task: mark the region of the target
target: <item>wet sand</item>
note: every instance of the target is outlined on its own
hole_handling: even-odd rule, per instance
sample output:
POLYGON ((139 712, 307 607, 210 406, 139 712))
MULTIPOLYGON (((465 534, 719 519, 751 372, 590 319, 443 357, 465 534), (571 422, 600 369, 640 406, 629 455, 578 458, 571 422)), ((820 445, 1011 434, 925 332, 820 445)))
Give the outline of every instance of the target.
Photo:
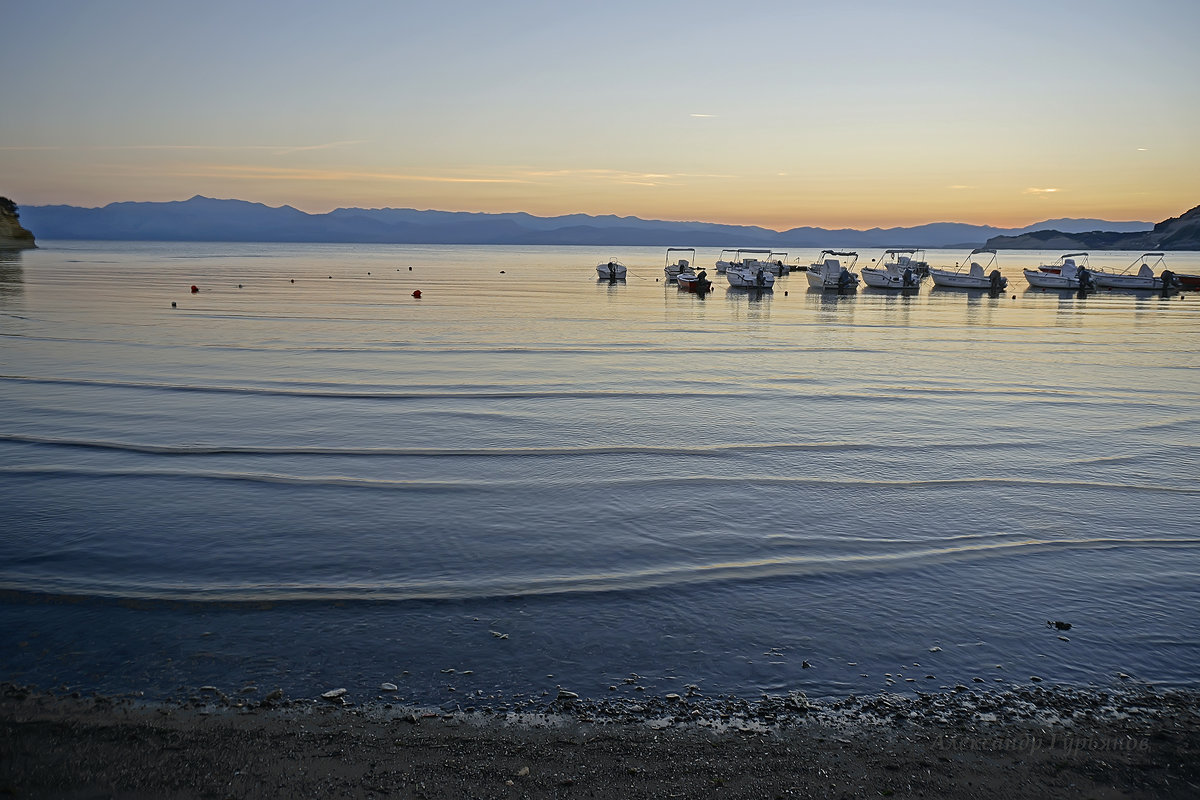
POLYGON ((1034 687, 997 694, 959 691, 908 698, 885 696, 817 704, 795 696, 751 702, 731 698, 661 697, 634 706, 566 698, 515 711, 440 712, 375 702, 361 706, 311 699, 248 700, 209 690, 181 703, 147 704, 134 699, 62 696, 6 685, 0 703, 0 796, 77 798, 438 797, 556 798, 771 797, 1200 797, 1200 693, 1136 690, 1118 694, 1034 687))

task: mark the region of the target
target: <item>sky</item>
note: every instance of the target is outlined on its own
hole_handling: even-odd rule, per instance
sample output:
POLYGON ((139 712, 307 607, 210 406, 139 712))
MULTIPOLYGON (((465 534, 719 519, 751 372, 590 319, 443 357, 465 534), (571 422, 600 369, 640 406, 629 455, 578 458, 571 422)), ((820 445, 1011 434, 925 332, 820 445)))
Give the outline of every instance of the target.
POLYGON ((801 226, 869 228, 951 221, 1009 227, 1062 217, 1159 221, 1200 204, 1200 2, 1196 0, 895 0, 691 2, 460 1, 156 0, 0 0, 0 193, 23 205, 182 200, 197 194, 324 212, 340 207, 386 207, 558 215, 580 213, 757 225, 778 230, 801 226))

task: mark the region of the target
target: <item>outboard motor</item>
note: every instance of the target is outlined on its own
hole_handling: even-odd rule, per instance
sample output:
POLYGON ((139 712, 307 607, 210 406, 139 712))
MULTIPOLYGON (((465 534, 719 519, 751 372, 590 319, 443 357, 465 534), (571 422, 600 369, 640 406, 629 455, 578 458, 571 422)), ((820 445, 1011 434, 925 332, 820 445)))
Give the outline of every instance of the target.
POLYGON ((1087 268, 1080 268, 1077 273, 1079 284, 1077 295, 1080 298, 1086 298, 1088 291, 1095 292, 1095 285, 1090 272, 1087 268))
POLYGON ((902 285, 904 289, 909 289, 915 287, 916 285, 911 267, 905 269, 902 278, 902 285))
POLYGON ((1173 290, 1175 282, 1175 275, 1170 269, 1164 269, 1160 275, 1161 283, 1162 281, 1161 298, 1168 298, 1173 290))
POLYGON ((609 270, 609 282, 614 284, 617 280, 617 273, 614 262, 609 262, 608 266, 609 270))
POLYGON ((757 272, 755 281, 757 287, 762 288, 765 284, 764 269, 760 267, 757 272))
POLYGON ((1002 291, 1007 287, 1007 279, 1002 276, 999 270, 994 269, 989 275, 989 296, 993 298, 998 297, 1002 291))
POLYGON ((846 290, 854 286, 854 280, 852 275, 844 267, 839 274, 837 283, 839 291, 846 290))

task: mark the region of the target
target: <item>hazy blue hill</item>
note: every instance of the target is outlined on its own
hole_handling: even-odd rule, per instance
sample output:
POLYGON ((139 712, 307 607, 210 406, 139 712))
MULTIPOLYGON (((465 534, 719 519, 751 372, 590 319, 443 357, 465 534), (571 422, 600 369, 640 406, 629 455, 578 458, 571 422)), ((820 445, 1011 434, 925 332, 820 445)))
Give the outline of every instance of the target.
POLYGON ((646 220, 630 216, 574 214, 542 218, 524 212, 488 213, 386 208, 340 208, 325 214, 309 214, 289 206, 275 207, 239 200, 196 196, 185 201, 113 203, 97 209, 66 206, 26 206, 22 211, 24 224, 41 239, 316 242, 440 244, 749 247, 785 249, 839 247, 974 247, 993 237, 1018 235, 1053 226, 1064 232, 1104 228, 1114 231, 1150 231, 1150 223, 1088 220, 1060 220, 1014 229, 941 222, 912 227, 862 230, 801 227, 781 232, 759 227, 685 221, 646 220))
MULTIPOLYGON (((988 246, 998 249, 1083 249, 1106 250, 1200 250, 1200 205, 1177 217, 1173 217, 1153 225, 1151 229, 1137 228, 1131 231, 1123 231, 1094 229, 1080 232, 1065 230, 1061 227, 1053 227, 1014 234, 997 236, 989 239, 988 246)), ((1098 222, 1104 227, 1114 223, 1098 222)), ((1091 224, 1098 221, 1086 220, 1091 224)))

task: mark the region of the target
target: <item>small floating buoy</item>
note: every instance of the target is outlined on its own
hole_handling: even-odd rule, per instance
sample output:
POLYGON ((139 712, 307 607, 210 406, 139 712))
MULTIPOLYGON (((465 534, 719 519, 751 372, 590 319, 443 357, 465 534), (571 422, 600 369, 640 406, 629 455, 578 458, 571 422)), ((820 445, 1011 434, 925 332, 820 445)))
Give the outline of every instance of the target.
POLYGON ((1017 300, 1017 296, 1013 294, 1011 299, 1015 300, 1016 298, 1017 300))
POLYGON ((176 308, 177 307, 177 303, 173 301, 172 300, 171 306, 172 308, 176 308))
POLYGON ((370 275, 371 275, 371 272, 368 271, 367 274, 370 275))
POLYGON ((788 296, 788 291, 785 290, 784 295, 785 297, 788 296))
POLYGON ((408 268, 408 271, 412 271, 412 267, 410 265, 408 268))
POLYGON ((289 281, 293 284, 295 283, 294 279, 292 279, 289 281))
POLYGON ((243 286, 242 284, 238 284, 238 288, 240 289, 244 287, 243 286))
POLYGON ((419 290, 414 290, 412 293, 412 297, 417 299, 421 299, 422 294, 421 290, 417 289, 419 290))
POLYGON ((500 270, 500 274, 505 274, 505 270, 500 270))
POLYGON ((198 286, 194 285, 193 284, 190 288, 191 293, 195 294, 199 292, 198 286))

